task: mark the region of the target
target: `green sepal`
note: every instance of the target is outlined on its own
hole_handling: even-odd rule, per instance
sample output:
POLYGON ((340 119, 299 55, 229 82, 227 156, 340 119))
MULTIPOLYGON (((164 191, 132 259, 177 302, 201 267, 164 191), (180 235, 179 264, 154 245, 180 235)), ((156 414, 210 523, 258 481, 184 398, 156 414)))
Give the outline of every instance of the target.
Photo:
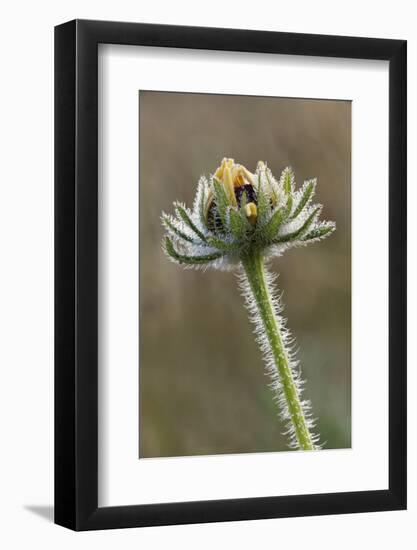
POLYGON ((213 179, 213 184, 217 211, 223 226, 223 228, 227 228, 227 210, 230 205, 229 199, 223 186, 217 179, 213 179))
POLYGON ((321 239, 330 234, 335 230, 335 225, 331 223, 327 224, 324 224, 320 226, 315 228, 304 237, 302 239, 303 241, 307 241, 317 239, 321 239))
POLYGON ((234 251, 239 249, 239 245, 235 243, 230 243, 222 240, 222 239, 215 237, 211 237, 207 239, 207 244, 212 247, 220 250, 226 252, 234 251))
POLYGON ((311 225, 315 220, 321 209, 321 206, 317 206, 311 213, 301 227, 297 230, 293 232, 279 237, 273 240, 272 244, 277 244, 284 243, 298 239, 302 237, 309 229, 311 225))
POLYGON ((229 213, 230 225, 230 229, 234 237, 240 240, 244 238, 247 232, 251 227, 248 221, 245 212, 243 215, 241 211, 234 210, 236 209, 230 207, 229 213))
POLYGON ((201 195, 200 200, 198 205, 198 209, 200 221, 204 226, 207 226, 206 215, 206 193, 207 189, 205 184, 201 182, 201 195))
POLYGON ((289 195, 293 192, 295 184, 295 179, 294 174, 291 168, 289 167, 284 169, 281 175, 280 182, 285 194, 289 195))
POLYGON ((261 233, 262 239, 268 242, 272 241, 275 237, 284 219, 285 212, 285 208, 278 208, 272 216, 268 222, 263 228, 261 233))
POLYGON ((246 191, 243 191, 240 201, 240 213, 242 217, 243 215, 243 219, 247 220, 245 206, 246 208, 247 200, 247 195, 246 191))
POLYGON ((195 244, 195 242, 193 238, 186 234, 174 225, 170 219, 166 214, 163 214, 162 217, 163 223, 166 229, 169 230, 179 238, 187 242, 195 244))
POLYGON ((223 253, 214 253, 206 255, 192 256, 180 254, 176 251, 171 240, 167 237, 165 237, 165 250, 168 255, 176 261, 181 264, 195 265, 199 265, 208 263, 222 257, 223 253))
POLYGON ((270 211, 270 202, 269 197, 266 192, 262 180, 260 173, 258 177, 257 198, 257 215, 256 226, 261 227, 263 226, 268 215, 270 211))
POLYGON ((184 207, 179 204, 176 204, 176 210, 178 215, 182 220, 200 239, 205 242, 206 238, 204 234, 198 229, 184 208, 184 207))
POLYGON ((293 205, 293 195, 291 194, 289 194, 287 198, 286 206, 284 208, 283 216, 283 220, 287 220, 290 217, 293 205))
POLYGON ((275 187, 271 180, 270 175, 270 171, 268 168, 265 172, 265 175, 270 189, 271 195, 271 199, 272 203, 274 206, 278 205, 279 200, 279 196, 276 191, 275 187))
POLYGON ((292 215, 291 216, 291 220, 297 217, 308 203, 313 195, 316 184, 316 180, 311 180, 306 182, 304 190, 301 195, 301 197, 292 215))

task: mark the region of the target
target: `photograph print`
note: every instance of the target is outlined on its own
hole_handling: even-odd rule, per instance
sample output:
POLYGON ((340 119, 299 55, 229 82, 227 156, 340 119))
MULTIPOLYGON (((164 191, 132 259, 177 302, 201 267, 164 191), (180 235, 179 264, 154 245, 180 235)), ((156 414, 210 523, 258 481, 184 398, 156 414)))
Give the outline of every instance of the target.
POLYGON ((139 374, 139 459, 227 454, 334 450, 351 448, 351 101, 345 100, 247 96, 139 90, 139 98, 139 374))

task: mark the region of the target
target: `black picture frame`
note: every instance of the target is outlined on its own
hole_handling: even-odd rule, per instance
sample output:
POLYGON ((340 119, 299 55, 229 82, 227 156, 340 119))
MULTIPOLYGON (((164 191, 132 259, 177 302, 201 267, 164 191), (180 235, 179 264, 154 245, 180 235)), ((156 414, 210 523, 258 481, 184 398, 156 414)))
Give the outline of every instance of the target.
POLYGON ((74 20, 55 27, 55 523, 76 530, 87 530, 175 524, 395 510, 406 509, 406 41, 212 28, 206 28, 79 20, 74 20), (317 494, 111 507, 98 507, 98 288, 98 44, 118 44, 345 58, 387 60, 389 67, 389 489, 328 494, 317 494))

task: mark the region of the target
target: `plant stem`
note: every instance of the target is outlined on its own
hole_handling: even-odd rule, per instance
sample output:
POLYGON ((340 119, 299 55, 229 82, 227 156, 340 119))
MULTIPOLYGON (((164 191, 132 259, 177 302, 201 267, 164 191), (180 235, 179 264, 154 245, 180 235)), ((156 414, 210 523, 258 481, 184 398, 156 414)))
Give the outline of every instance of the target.
POLYGON ((310 432, 300 399, 299 391, 295 382, 289 358, 279 324, 279 319, 275 311, 267 281, 262 254, 258 251, 253 251, 241 258, 241 259, 262 323, 265 332, 278 374, 290 419, 299 448, 303 450, 314 450, 315 446, 310 432))

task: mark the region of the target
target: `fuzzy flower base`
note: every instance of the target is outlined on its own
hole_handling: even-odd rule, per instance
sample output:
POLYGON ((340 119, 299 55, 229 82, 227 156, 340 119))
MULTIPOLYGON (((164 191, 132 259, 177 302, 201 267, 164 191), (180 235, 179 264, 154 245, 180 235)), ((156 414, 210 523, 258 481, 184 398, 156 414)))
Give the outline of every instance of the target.
POLYGON ((290 446, 297 449, 310 450, 318 448, 319 436, 312 433, 313 423, 310 414, 310 403, 302 398, 302 382, 298 363, 293 356, 289 334, 285 327, 278 299, 273 290, 273 276, 266 271, 264 263, 269 258, 282 255, 287 249, 319 241, 331 234, 335 229, 335 223, 318 221, 323 206, 311 204, 317 180, 307 180, 300 189, 296 191, 294 175, 289 167, 284 170, 278 181, 264 163, 259 162, 255 173, 251 173, 244 167, 234 163, 233 159, 225 159, 209 179, 202 177, 199 182, 192 212, 183 203, 174 203, 175 216, 162 213, 162 221, 167 233, 164 239, 163 247, 168 257, 176 263, 188 267, 205 269, 209 267, 225 270, 238 270, 241 289, 254 324, 257 340, 263 354, 281 417, 286 423, 290 446))

